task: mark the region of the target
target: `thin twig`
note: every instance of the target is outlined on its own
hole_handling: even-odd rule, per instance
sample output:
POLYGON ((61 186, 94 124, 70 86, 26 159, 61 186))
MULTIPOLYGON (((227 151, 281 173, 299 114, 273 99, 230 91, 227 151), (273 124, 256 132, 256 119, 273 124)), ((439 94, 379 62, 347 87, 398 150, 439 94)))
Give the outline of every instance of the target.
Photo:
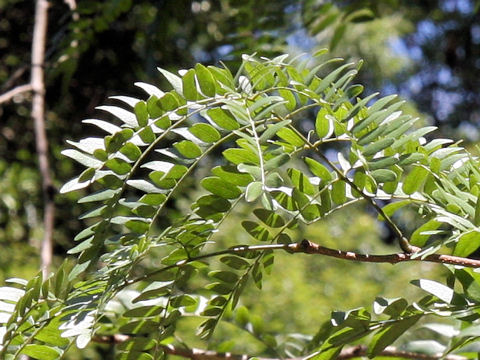
MULTIPOLYGON (((404 359, 425 360, 437 360, 441 359, 446 360, 466 360, 467 358, 463 356, 454 355, 450 355, 444 356, 441 354, 430 355, 421 353, 405 351, 399 350, 394 347, 387 347, 380 353, 377 355, 380 356, 391 357, 404 359)), ((363 345, 359 345, 343 349, 336 359, 342 359, 342 360, 355 358, 359 357, 363 357, 367 356, 368 348, 363 345)))
POLYGON ((52 241, 55 215, 54 196, 54 189, 51 176, 48 155, 48 140, 46 135, 45 122, 45 88, 44 75, 45 47, 47 31, 49 1, 43 0, 36 0, 35 20, 32 44, 31 67, 31 84, 33 92, 32 105, 32 116, 34 123, 37 157, 38 155, 39 168, 42 178, 42 190, 44 202, 44 234, 41 246, 41 266, 44 277, 48 275, 49 268, 52 260, 52 241))
POLYGON ((229 254, 239 254, 247 252, 270 250, 283 250, 292 253, 303 253, 328 256, 351 261, 375 263, 385 263, 394 264, 404 262, 429 262, 462 266, 474 268, 480 268, 480 260, 449 255, 435 254, 428 255, 424 257, 409 253, 398 253, 382 255, 377 255, 363 254, 324 247, 311 241, 305 239, 300 242, 287 244, 246 245, 239 245, 231 248, 205 254, 178 261, 175 264, 169 265, 132 279, 128 279, 118 288, 122 289, 135 283, 146 280, 163 272, 197 261, 229 254))
POLYGON ((302 252, 310 254, 315 254, 328 256, 348 260, 361 262, 384 263, 396 264, 397 263, 410 261, 429 262, 456 265, 475 268, 480 267, 480 260, 466 258, 449 255, 433 254, 422 257, 421 256, 415 257, 415 254, 407 253, 401 253, 381 255, 377 255, 361 254, 353 252, 327 248, 305 239, 299 243, 290 244, 289 250, 293 252, 302 252))
POLYGON ((11 76, 1 85, 0 89, 3 91, 13 87, 19 78, 24 74, 27 69, 29 69, 29 65, 23 65, 15 70, 11 76))
POLYGON ((0 96, 0 104, 8 102, 16 96, 23 93, 27 92, 32 91, 33 88, 31 82, 27 84, 21 85, 14 88, 1 95, 0 96))
MULTIPOLYGON (((166 354, 179 356, 193 360, 246 360, 255 356, 247 354, 238 354, 227 352, 218 352, 211 350, 207 350, 195 348, 190 348, 180 347, 170 344, 168 345, 160 345, 162 349, 166 354)), ((386 356, 405 359, 434 360, 442 359, 449 360, 466 360, 467 358, 462 356, 450 355, 443 357, 441 354, 437 355, 430 355, 419 353, 398 350, 394 347, 387 347, 377 356, 386 356)), ((336 358, 342 360, 350 359, 367 355, 367 347, 363 345, 359 345, 343 349, 336 358)), ((113 345, 120 344, 132 339, 130 335, 116 334, 117 335, 94 336, 92 339, 93 342, 113 345)), ((306 360, 313 356, 309 356, 283 359, 284 360, 306 360)), ((255 357, 256 359, 263 360, 280 360, 280 358, 255 357)))

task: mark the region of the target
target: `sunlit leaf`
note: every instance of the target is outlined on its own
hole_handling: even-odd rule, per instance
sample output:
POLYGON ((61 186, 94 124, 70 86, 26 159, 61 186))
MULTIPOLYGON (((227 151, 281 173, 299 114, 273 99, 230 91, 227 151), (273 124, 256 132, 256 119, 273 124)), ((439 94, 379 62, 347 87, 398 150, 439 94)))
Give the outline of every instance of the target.
POLYGON ((232 199, 239 197, 242 193, 240 189, 234 185, 223 180, 217 177, 206 177, 201 181, 201 185, 207 190, 214 194, 223 197, 221 198, 232 199))

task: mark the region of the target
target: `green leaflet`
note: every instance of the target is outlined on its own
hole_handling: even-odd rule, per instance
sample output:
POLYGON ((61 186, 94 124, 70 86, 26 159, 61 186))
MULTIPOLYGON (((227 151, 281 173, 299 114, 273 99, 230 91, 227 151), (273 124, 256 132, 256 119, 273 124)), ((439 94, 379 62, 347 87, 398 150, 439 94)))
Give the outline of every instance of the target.
POLYGON ((120 150, 120 152, 126 156, 129 160, 134 161, 138 159, 141 155, 141 151, 138 146, 134 145, 133 143, 127 142, 120 150))
POLYGON ((128 173, 131 169, 131 165, 129 163, 122 159, 118 158, 114 158, 107 160, 105 163, 105 165, 119 175, 124 175, 128 173))
POLYGON ((207 124, 199 123, 198 123, 189 128, 188 130, 199 139, 207 143, 212 143, 220 139, 221 136, 219 132, 213 127, 207 124))
POLYGON ((333 183, 332 187, 332 191, 331 196, 332 194, 332 199, 335 203, 339 205, 344 203, 346 200, 346 184, 343 180, 338 180, 333 183))
POLYGON ((353 64, 354 63, 349 63, 340 66, 329 74, 323 79, 321 81, 317 88, 315 89, 315 93, 319 93, 323 91, 329 87, 334 80, 338 77, 343 70, 348 68, 352 66, 353 64))
MULTIPOLYGON (((212 271, 208 274, 209 276, 227 283, 233 283, 237 281, 238 281, 239 276, 235 273, 230 271, 226 271, 216 270, 217 271, 212 271)), ((219 304, 217 305, 221 305, 223 304, 219 304)), ((225 298, 220 298, 223 299, 225 298)))
POLYGON ((262 194, 263 192, 264 186, 261 182, 257 181, 256 181, 249 183, 246 189, 245 196, 245 198, 247 202, 252 202, 259 198, 262 194))
POLYGON ((242 226, 251 236, 260 241, 271 241, 273 238, 268 229, 257 223, 252 221, 242 221, 242 226))
POLYGON ((131 318, 134 317, 153 317, 160 314, 164 309, 163 307, 159 306, 139 306, 141 307, 136 307, 132 309, 128 310, 122 314, 122 316, 131 318))
POLYGON ((480 247, 480 232, 476 231, 470 231, 472 232, 463 233, 458 239, 458 241, 455 247, 454 254, 455 256, 466 257, 470 255, 480 247))
POLYGON ((406 300, 402 298, 388 299, 380 297, 376 297, 373 307, 376 314, 384 314, 389 315, 393 317, 399 317, 403 311, 407 308, 408 304, 406 300))
POLYGON ((227 130, 237 130, 240 126, 234 116, 228 111, 221 108, 212 108, 207 110, 206 114, 208 119, 212 122, 217 125, 221 128, 227 130))
POLYGON ((289 120, 283 120, 281 121, 273 124, 269 126, 268 127, 261 135, 259 140, 262 144, 263 143, 268 140, 275 136, 278 131, 282 128, 291 123, 291 121, 289 120))
POLYGON ((297 102, 295 96, 293 92, 288 90, 280 89, 279 91, 279 95, 284 99, 287 101, 285 105, 288 111, 292 111, 296 108, 297 102))
POLYGON ((59 349, 56 349, 52 347, 45 345, 29 344, 22 350, 22 354, 29 356, 35 359, 42 360, 54 360, 60 358, 63 352, 59 349))
POLYGON ((398 159, 392 156, 390 157, 382 157, 374 159, 368 162, 368 166, 370 170, 379 170, 384 169, 395 164, 399 161, 398 159))
POLYGON ((266 161, 264 165, 264 169, 265 171, 269 171, 280 168, 283 165, 289 162, 290 160, 290 155, 288 154, 281 154, 279 155, 274 157, 266 161))
POLYGON ((160 106, 163 111, 168 112, 176 109, 180 104, 178 97, 177 97, 175 92, 169 92, 165 94, 160 98, 159 98, 158 102, 160 106))
POLYGON ((139 126, 142 127, 146 126, 148 121, 149 116, 146 102, 142 101, 140 101, 135 104, 134 109, 135 114, 139 126))
POLYGON ((287 172, 291 180, 293 185, 300 191, 305 193, 309 195, 313 195, 315 193, 315 189, 314 187, 309 180, 307 176, 300 171, 296 169, 292 168, 289 168, 287 172))
POLYGON ((170 302, 171 302, 172 307, 177 308, 192 306, 196 306, 198 302, 197 299, 191 296, 186 294, 182 294, 171 298, 170 302))
POLYGON ((371 106, 368 109, 368 114, 370 115, 380 110, 386 106, 384 105, 386 105, 394 99, 397 98, 398 95, 394 94, 379 99, 371 106))
MULTIPOLYGON (((358 114, 365 106, 369 101, 378 95, 378 93, 374 93, 357 102, 349 112, 341 121, 344 122, 349 120, 358 114)), ((355 96, 363 92, 363 87, 360 88, 362 89, 354 90, 352 91, 358 91, 358 93, 354 95, 350 94, 350 98, 355 96)))
POLYGON ((250 174, 238 171, 236 167, 226 165, 228 166, 219 166, 212 169, 213 174, 228 182, 238 186, 246 186, 250 184, 253 180, 253 178, 250 174))
POLYGON ((371 172, 371 176, 374 178, 377 183, 383 183, 388 182, 395 181, 397 177, 395 172, 391 170, 387 169, 379 169, 371 172))
POLYGON ((275 212, 274 211, 260 208, 259 209, 255 209, 253 212, 257 218, 267 225, 273 228, 277 228, 281 227, 285 225, 285 221, 284 220, 280 215, 275 212))
POLYGON ((475 226, 479 226, 480 224, 480 196, 478 196, 476 202, 475 209, 474 220, 474 224, 475 226))
POLYGON ((317 136, 321 139, 327 138, 333 133, 334 125, 335 118, 329 114, 328 110, 323 106, 318 112, 316 117, 315 126, 317 136))
POLYGON ((365 147, 363 151, 363 155, 366 156, 371 156, 383 150, 391 145, 395 142, 395 140, 391 138, 383 138, 365 147))
POLYGON ((116 133, 111 136, 106 136, 104 141, 105 143, 105 148, 108 153, 113 153, 117 151, 122 147, 124 143, 132 137, 134 133, 131 129, 124 129, 116 133))
POLYGON ((480 300, 480 278, 479 274, 470 269, 464 268, 466 269, 456 269, 454 273, 455 277, 459 280, 463 288, 466 295, 471 299, 477 302, 480 300))
POLYGON ((190 69, 183 75, 182 80, 183 95, 184 95, 186 100, 192 101, 196 101, 198 97, 195 80, 195 71, 194 69, 190 69))
MULTIPOLYGON (((209 66, 206 68, 208 68, 215 79, 218 83, 222 84, 222 86, 231 91, 233 91, 235 87, 235 85, 233 77, 229 69, 225 68, 220 68, 213 66, 209 66)), ((217 92, 222 92, 222 90, 217 87, 217 92)))
POLYGON ((202 151, 200 147, 193 142, 189 140, 184 140, 174 144, 174 147, 178 150, 180 154, 189 159, 194 159, 198 157, 202 154, 202 151))
POLYGON ((96 170, 92 168, 89 168, 82 172, 78 179, 79 182, 88 182, 94 178, 96 170))
POLYGON ((165 114, 164 113, 164 112, 160 105, 159 100, 158 102, 159 97, 163 96, 165 94, 161 93, 163 94, 158 94, 158 96, 154 95, 151 95, 149 99, 146 101, 147 107, 147 111, 149 115, 150 118, 155 119, 160 117, 165 114))
POLYGON ((420 316, 414 316, 408 317, 404 320, 397 321, 395 324, 382 329, 374 335, 369 345, 367 353, 370 358, 374 358, 376 356, 388 346, 391 344, 407 330, 415 324, 420 318, 420 316))
POLYGON ((451 303, 454 297, 454 290, 446 286, 435 281, 430 280, 426 279, 422 279, 418 280, 413 280, 411 283, 419 287, 425 291, 435 296, 441 300, 446 303, 451 303))
POLYGON ((206 67, 200 64, 196 64, 195 67, 196 75, 200 90, 205 96, 211 97, 215 95, 216 88, 215 81, 214 77, 206 67))
POLYGON ((310 158, 306 157, 304 159, 310 170, 313 174, 321 178, 324 182, 328 182, 333 179, 333 177, 329 170, 323 165, 320 163, 310 158))
POLYGON ((258 156, 252 151, 246 149, 230 148, 232 149, 228 149, 223 152, 223 156, 232 163, 237 165, 243 163, 251 164, 255 165, 259 165, 259 161, 258 156))
POLYGON ((154 133, 151 128, 152 127, 145 127, 144 129, 140 131, 139 136, 143 142, 144 142, 148 144, 152 143, 155 139, 156 137, 154 133))
POLYGON ((157 68, 165 77, 172 86, 174 90, 181 94, 183 93, 182 88, 182 81, 180 77, 166 70, 161 68, 157 68))
POLYGON ((106 111, 107 112, 113 115, 123 122, 125 125, 131 128, 135 128, 139 126, 135 114, 122 108, 115 106, 111 106, 101 105, 103 106, 98 106, 97 109, 106 111))
POLYGON ((277 132, 277 136, 282 139, 286 141, 288 143, 296 147, 304 146, 304 142, 302 138, 297 135, 294 131, 288 128, 284 127, 277 132))
POLYGON ((227 211, 232 207, 229 201, 217 195, 207 195, 198 199, 194 205, 193 203, 192 209, 200 216, 205 219, 216 218, 220 215, 227 211))
MULTIPOLYGON (((385 214, 386 215, 390 217, 397 211, 403 207, 412 203, 411 202, 410 200, 402 200, 404 201, 399 201, 393 202, 383 207, 382 209, 385 214)), ((378 219, 381 220, 386 220, 380 215, 378 215, 378 219)))
POLYGON ((414 166, 413 170, 408 174, 403 183, 403 191, 407 194, 412 194, 420 188, 424 183, 428 174, 428 170, 421 166, 414 166))
POLYGON ((418 247, 424 246, 427 241, 436 231, 442 224, 442 223, 433 219, 428 221, 424 224, 414 231, 410 239, 410 243, 415 246, 420 246, 418 247))
POLYGON ((226 199, 234 199, 240 196, 242 192, 239 188, 232 184, 225 181, 220 178, 216 177, 208 177, 201 180, 201 185, 207 190, 214 194, 226 199))
POLYGON ((250 264, 249 262, 237 256, 233 256, 229 255, 221 258, 220 259, 221 262, 234 269, 243 269, 249 266, 250 264))

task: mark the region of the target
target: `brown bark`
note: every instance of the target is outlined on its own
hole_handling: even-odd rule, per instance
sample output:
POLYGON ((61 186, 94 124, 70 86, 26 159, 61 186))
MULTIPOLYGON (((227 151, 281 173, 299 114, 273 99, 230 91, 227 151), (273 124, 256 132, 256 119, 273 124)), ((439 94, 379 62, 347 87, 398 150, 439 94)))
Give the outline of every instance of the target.
POLYGON ((463 266, 476 268, 480 267, 480 260, 466 258, 449 255, 433 254, 422 257, 414 257, 415 254, 409 253, 401 253, 382 255, 376 255, 362 254, 334 249, 327 248, 305 239, 302 242, 290 245, 290 251, 329 256, 347 260, 363 262, 384 263, 388 263, 392 264, 409 261, 416 261, 431 262, 463 266))
MULTIPOLYGON (((162 345, 163 351, 167 354, 174 355, 193 360, 247 360, 253 357, 259 360, 281 360, 280 358, 269 358, 259 357, 248 354, 238 354, 227 352, 217 352, 212 350, 208 350, 193 348, 180 347, 169 344, 170 345, 162 345)), ((467 358, 462 356, 452 355, 442 356, 442 354, 434 355, 430 355, 419 353, 399 350, 394 347, 387 347, 377 356, 385 356, 403 359, 432 360, 437 360, 441 359, 448 360, 466 360, 467 358)), ((355 346, 344 348, 337 357, 337 359, 343 360, 367 356, 367 347, 362 345, 355 346)), ((131 339, 129 335, 117 334, 118 335, 98 336, 93 337, 92 341, 105 344, 119 344, 131 339)), ((282 360, 306 360, 317 354, 312 354, 303 357, 293 358, 286 358, 282 360)))

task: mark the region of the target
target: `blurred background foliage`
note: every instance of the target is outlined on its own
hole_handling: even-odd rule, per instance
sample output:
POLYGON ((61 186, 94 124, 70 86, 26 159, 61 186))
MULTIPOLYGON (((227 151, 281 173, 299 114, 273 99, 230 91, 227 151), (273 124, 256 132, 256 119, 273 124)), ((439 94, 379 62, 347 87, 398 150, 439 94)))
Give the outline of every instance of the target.
MULTIPOLYGON (((192 66, 197 62, 217 64, 221 60, 234 71, 242 53, 270 56, 286 52, 292 53, 311 52, 323 47, 331 47, 332 55, 354 61, 366 60, 357 82, 364 84, 366 95, 378 90, 382 94, 399 93, 407 102, 403 110, 424 117, 424 121, 440 127, 432 136, 462 139, 472 148, 479 140, 480 106, 480 2, 471 0, 429 0, 418 2, 399 0, 345 0, 339 1, 299 0, 176 0, 136 1, 128 0, 78 1, 75 14, 61 1, 50 2, 46 76, 47 127, 55 183, 58 187, 78 172, 73 163, 59 154, 68 139, 77 139, 96 130, 80 124, 82 119, 106 116, 94 109, 112 95, 144 96, 142 91, 133 85, 135 81, 153 82, 161 88, 167 86, 156 70, 157 66, 174 71, 192 66)), ((295 331, 313 333, 333 308, 346 309, 372 302, 376 294, 394 297, 415 290, 403 286, 421 273, 423 277, 442 271, 439 266, 423 265, 364 265, 320 258, 278 255, 274 272, 261 293, 252 285, 243 300, 243 305, 262 316, 270 331, 295 331)), ((0 107, 0 281, 11 276, 28 278, 39 269, 38 250, 42 232, 42 201, 30 110, 30 94, 22 94, 0 107)), ((386 253, 397 251, 391 236, 362 205, 342 212, 306 229, 297 229, 296 237, 306 236, 326 246, 363 252, 386 253)), ((0 94, 28 81, 34 5, 20 0, 0 0, 0 94)), ((83 226, 77 218, 85 209, 73 203, 81 195, 56 196, 58 212, 55 230, 55 254, 58 264, 73 243, 72 238, 83 226)), ((238 225, 250 212, 243 208, 225 225, 225 233, 234 239, 219 234, 217 242, 249 242, 238 225)), ((171 203, 171 213, 188 205, 188 192, 171 203)), ((232 330, 224 329, 215 341, 227 343, 232 330)), ((101 358, 97 350, 92 350, 90 358, 101 358)))

